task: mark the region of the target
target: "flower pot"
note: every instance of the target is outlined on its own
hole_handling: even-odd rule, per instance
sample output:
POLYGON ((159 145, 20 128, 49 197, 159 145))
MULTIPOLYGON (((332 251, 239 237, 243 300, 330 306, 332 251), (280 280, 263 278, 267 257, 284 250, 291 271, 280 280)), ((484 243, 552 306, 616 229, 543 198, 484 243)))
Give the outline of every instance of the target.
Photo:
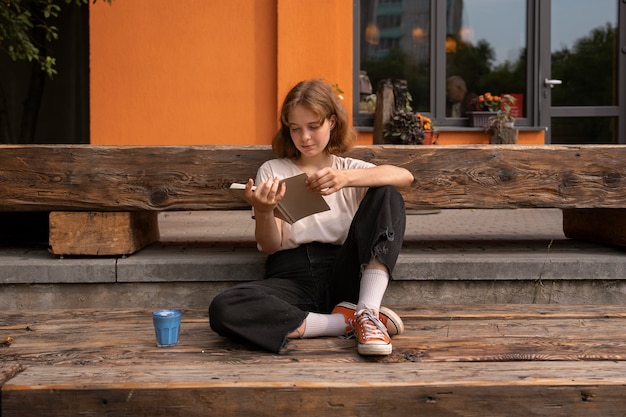
POLYGON ((518 129, 504 127, 500 129, 492 129, 492 135, 490 141, 491 144, 516 144, 518 140, 517 141, 518 135, 518 129))
POLYGON ((468 111, 467 115, 469 119, 469 125, 472 127, 484 127, 488 125, 489 119, 497 114, 496 112, 486 111, 468 111))
POLYGON ((433 145, 437 144, 439 133, 438 131, 426 130, 423 135, 423 140, 422 144, 425 145, 433 145))

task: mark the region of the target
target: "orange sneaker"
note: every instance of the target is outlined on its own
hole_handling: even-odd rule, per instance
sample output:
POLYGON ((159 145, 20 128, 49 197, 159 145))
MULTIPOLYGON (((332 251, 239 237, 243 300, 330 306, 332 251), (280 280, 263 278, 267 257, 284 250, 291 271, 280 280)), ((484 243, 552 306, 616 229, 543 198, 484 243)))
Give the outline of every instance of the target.
MULTIPOLYGON (((392 310, 384 306, 380 308, 379 319, 385 326, 389 335, 392 336, 402 334, 404 331, 404 325, 402 319, 392 310)), ((346 320, 347 327, 346 328, 346 335, 354 334, 355 326, 356 305, 349 302, 340 302, 333 310, 331 314, 343 314, 346 320)))
POLYGON ((374 311, 367 308, 356 312, 355 331, 358 343, 358 353, 362 355, 389 355, 392 351, 391 341, 385 325, 378 318, 374 311))

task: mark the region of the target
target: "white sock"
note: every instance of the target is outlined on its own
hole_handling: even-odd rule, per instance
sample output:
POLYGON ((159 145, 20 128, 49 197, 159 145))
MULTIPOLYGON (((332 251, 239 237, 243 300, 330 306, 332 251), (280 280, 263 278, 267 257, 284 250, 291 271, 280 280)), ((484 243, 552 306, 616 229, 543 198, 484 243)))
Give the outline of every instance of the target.
POLYGON ((361 277, 360 286, 359 298, 357 306, 357 311, 365 308, 374 309, 377 313, 380 309, 382 299, 387 288, 389 279, 389 275, 386 271, 375 269, 365 269, 361 277))
POLYGON ((326 336, 341 336, 345 334, 347 325, 343 314, 329 314, 309 313, 305 320, 305 330, 302 338, 310 338, 326 336))

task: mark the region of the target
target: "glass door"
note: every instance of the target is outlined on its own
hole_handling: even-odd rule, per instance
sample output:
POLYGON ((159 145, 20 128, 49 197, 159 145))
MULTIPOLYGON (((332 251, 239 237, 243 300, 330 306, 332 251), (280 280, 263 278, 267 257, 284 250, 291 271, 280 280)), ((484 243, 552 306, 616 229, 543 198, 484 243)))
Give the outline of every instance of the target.
POLYGON ((624 28, 620 28, 618 22, 623 22, 624 2, 613 0, 550 0, 537 2, 539 63, 538 68, 538 119, 540 125, 547 126, 546 143, 561 144, 607 144, 624 143, 626 139, 624 132, 626 124, 624 112, 625 105, 624 80, 626 46, 623 42, 624 28))

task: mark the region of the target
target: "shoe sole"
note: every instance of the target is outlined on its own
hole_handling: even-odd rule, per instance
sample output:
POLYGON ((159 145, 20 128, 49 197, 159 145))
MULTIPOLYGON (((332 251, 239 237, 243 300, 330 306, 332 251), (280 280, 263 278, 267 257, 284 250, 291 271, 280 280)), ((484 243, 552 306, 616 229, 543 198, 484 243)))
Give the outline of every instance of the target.
POLYGON ((404 324, 401 318, 392 310, 386 307, 382 306, 381 307, 378 315, 383 315, 387 317, 386 325, 389 335, 398 335, 404 333, 404 324), (389 322, 395 327, 391 329, 389 322))
POLYGON ((358 344, 357 350, 359 354, 364 355, 390 355, 392 352, 392 344, 358 344))
MULTIPOLYGON (((389 335, 393 336, 401 334, 404 332, 404 324, 401 318, 392 310, 382 305, 378 314, 386 317, 385 323, 389 335)), ((342 307, 356 311, 356 305, 352 303, 343 301, 336 306, 342 307)))

